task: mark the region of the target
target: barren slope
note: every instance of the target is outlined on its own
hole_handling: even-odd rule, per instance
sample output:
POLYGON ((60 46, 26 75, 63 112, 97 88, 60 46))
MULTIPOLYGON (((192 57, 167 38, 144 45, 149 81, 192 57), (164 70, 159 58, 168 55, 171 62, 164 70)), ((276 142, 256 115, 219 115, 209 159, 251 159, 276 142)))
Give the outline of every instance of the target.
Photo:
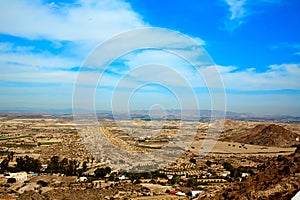
POLYGON ((293 145, 299 144, 300 143, 296 141, 296 138, 299 138, 299 135, 291 131, 286 129, 279 125, 273 124, 268 125, 260 124, 240 134, 231 134, 229 137, 228 135, 226 140, 242 143, 252 144, 266 146, 287 147, 289 147, 293 145))

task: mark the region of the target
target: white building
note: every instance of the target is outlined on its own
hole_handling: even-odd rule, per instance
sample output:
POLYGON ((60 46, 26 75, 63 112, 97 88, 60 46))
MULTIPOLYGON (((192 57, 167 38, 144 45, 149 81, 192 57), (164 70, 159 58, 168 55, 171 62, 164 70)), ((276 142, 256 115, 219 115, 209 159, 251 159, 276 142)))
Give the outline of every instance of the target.
POLYGON ((251 174, 247 173, 242 173, 241 176, 243 178, 245 178, 249 176, 251 174))
POLYGON ((81 182, 86 182, 88 180, 87 177, 79 177, 78 181, 81 182))
POLYGON ((9 176, 6 176, 7 180, 9 178, 15 178, 17 182, 18 181, 26 181, 27 179, 27 172, 19 172, 15 173, 9 173, 9 176))
POLYGON ((186 194, 182 192, 178 192, 174 195, 181 196, 185 196, 186 194))
POLYGON ((192 195, 192 197, 195 197, 203 191, 199 190, 192 190, 190 191, 192 195))
POLYGON ((127 178, 126 179, 125 175, 121 175, 117 178, 120 180, 126 180, 127 178))

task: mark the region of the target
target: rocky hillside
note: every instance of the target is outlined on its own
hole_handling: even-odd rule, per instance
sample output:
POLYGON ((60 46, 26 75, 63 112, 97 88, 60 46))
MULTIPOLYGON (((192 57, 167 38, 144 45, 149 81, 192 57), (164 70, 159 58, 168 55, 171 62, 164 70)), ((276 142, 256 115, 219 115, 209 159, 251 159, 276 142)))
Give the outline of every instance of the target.
POLYGON ((226 140, 243 143, 259 145, 266 146, 287 147, 291 147, 290 146, 299 144, 300 143, 295 140, 300 137, 299 135, 279 125, 273 124, 268 125, 262 124, 260 124, 256 126, 255 127, 245 131, 240 134, 232 134, 229 136, 227 136, 226 140))
POLYGON ((280 156, 268 160, 263 164, 258 167, 258 172, 244 181, 233 184, 217 194, 213 199, 254 199, 269 200, 276 199, 281 200, 291 199, 300 189, 300 147, 299 145, 294 154, 287 156, 280 156))

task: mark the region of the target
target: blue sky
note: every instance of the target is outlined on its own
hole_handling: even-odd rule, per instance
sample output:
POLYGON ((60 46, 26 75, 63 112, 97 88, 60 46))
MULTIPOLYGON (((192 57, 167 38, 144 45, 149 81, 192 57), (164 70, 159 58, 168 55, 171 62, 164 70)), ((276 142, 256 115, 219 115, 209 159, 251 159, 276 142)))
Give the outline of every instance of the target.
MULTIPOLYGON (((300 19, 300 2, 296 0, 285 1, 281 0, 197 0, 177 1, 108 0, 30 1, 4 1, 0 2, 0 111, 33 111, 68 110, 72 108, 72 94, 78 71, 92 50, 111 37, 130 30, 147 27, 159 27, 178 31, 195 40, 204 48, 211 58, 214 66, 208 66, 200 69, 209 76, 211 67, 217 68, 223 81, 226 93, 227 110, 239 112, 247 112, 261 114, 283 114, 300 116, 300 19)), ((176 68, 187 64, 167 54, 153 50, 128 53, 117 59, 104 73, 103 85, 98 85, 96 93, 97 109, 110 110, 112 93, 118 80, 131 70, 133 70, 131 75, 148 80, 159 73, 155 70, 146 71, 147 77, 137 70, 136 66, 154 63, 166 65, 176 68)), ((125 92, 130 89, 136 91, 132 98, 131 109, 146 109, 155 104, 161 104, 167 108, 177 108, 179 104, 174 95, 163 87, 157 87, 151 84, 135 90, 136 85, 126 82, 125 92)), ((211 97, 203 85, 196 84, 195 89, 200 109, 211 109, 211 97)), ((170 88, 176 88, 180 94, 182 85, 175 81, 180 79, 166 71, 160 73, 171 84, 170 88)), ((192 72, 184 69, 181 73, 192 82, 195 78, 192 72)), ((89 77, 101 72, 81 69, 89 77)), ((223 108, 215 104, 214 109, 223 108)), ((215 85, 211 89, 218 89, 215 85)), ((160 68, 154 65, 153 69, 160 68)), ((89 82, 87 77, 87 86, 89 82)))

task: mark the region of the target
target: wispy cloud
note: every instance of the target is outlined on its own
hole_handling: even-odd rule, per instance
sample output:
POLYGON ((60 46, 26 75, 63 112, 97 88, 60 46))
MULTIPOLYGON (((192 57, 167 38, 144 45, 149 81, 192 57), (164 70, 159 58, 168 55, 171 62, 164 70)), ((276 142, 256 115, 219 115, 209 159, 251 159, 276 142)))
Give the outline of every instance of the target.
POLYGON ((287 50, 291 50, 293 55, 298 55, 296 56, 300 55, 300 43, 298 42, 284 42, 274 45, 270 46, 270 49, 274 50, 278 50, 282 49, 287 50))
POLYGON ((244 8, 246 1, 247 0, 226 0, 227 5, 228 3, 230 14, 231 12, 230 20, 234 20, 243 18, 245 16, 246 12, 245 8, 244 8))
POLYGON ((235 30, 238 26, 242 24, 244 19, 246 16, 247 12, 245 8, 246 0, 225 0, 226 3, 229 7, 230 17, 225 22, 225 29, 231 31, 235 30))
POLYGON ((225 20, 224 25, 225 25, 224 29, 231 32, 233 31, 241 25, 244 24, 248 17, 255 13, 262 12, 257 10, 260 6, 260 5, 271 4, 279 4, 283 1, 279 0, 223 0, 226 4, 228 7, 229 15, 227 19, 225 20))
POLYGON ((234 90, 238 90, 247 92, 248 91, 255 91, 282 90, 300 90, 300 86, 299 82, 300 76, 300 64, 299 63, 295 64, 279 64, 281 65, 276 64, 268 66, 268 70, 261 72, 257 72, 255 68, 248 69, 244 70, 239 70, 239 68, 232 66, 216 66, 221 73, 225 88, 229 90, 233 89, 234 90))

